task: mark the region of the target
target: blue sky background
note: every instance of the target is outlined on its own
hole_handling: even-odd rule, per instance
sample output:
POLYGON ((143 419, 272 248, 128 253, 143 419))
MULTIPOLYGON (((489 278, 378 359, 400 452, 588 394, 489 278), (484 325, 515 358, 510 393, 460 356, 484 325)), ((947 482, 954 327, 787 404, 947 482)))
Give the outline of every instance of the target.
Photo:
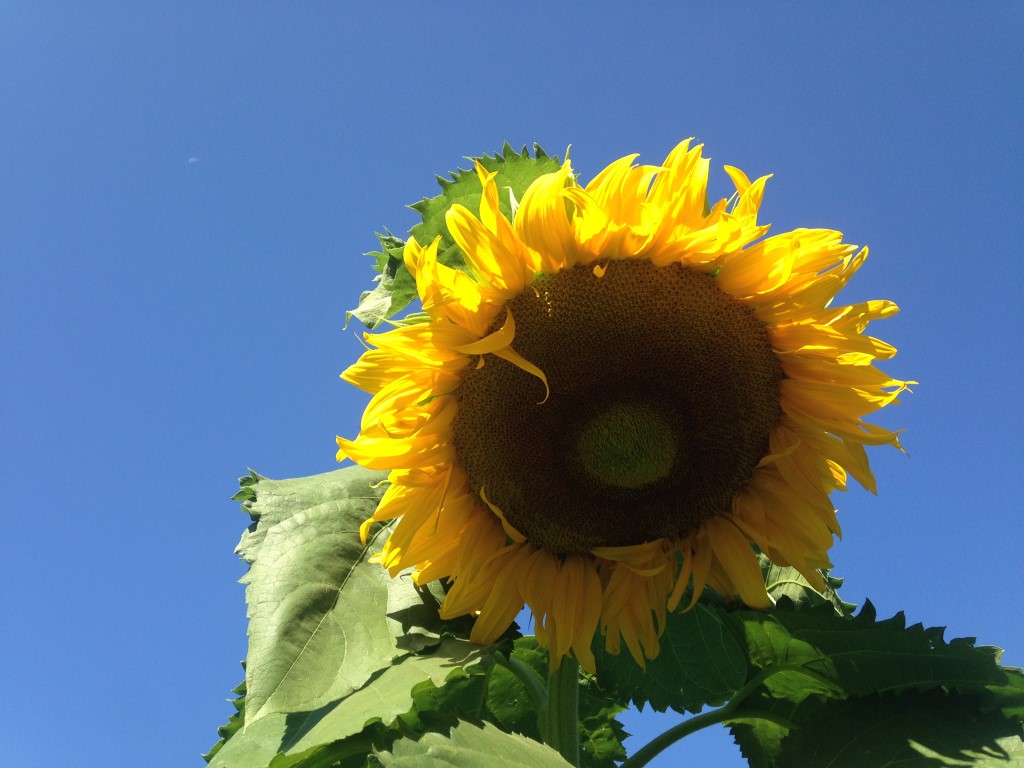
MULTIPOLYGON (((355 329, 343 330, 344 312, 370 284, 374 230, 406 231, 416 218, 404 205, 435 193, 434 175, 467 164, 463 157, 536 141, 560 156, 571 143, 575 168, 586 178, 628 152, 656 164, 682 137, 697 136, 713 160, 713 193, 727 194, 726 162, 756 176, 773 171, 761 215, 779 231, 799 226, 835 227, 873 254, 844 297, 895 299, 903 313, 872 328, 901 351, 886 370, 921 384, 881 421, 905 428, 909 459, 890 448, 873 452, 879 496, 856 492, 836 497, 846 538, 832 552, 847 601, 873 600, 884 617, 904 608, 909 618, 1006 648, 1005 662, 1024 665, 1021 593, 1021 284, 1020 203, 1024 6, 1018 3, 728 4, 523 3, 7 2, 0 9, 0 409, 4 512, 0 565, 4 616, 0 630, 0 752, 9 766, 198 766, 231 710, 225 699, 240 679, 246 646, 242 567, 232 552, 247 519, 230 498, 247 466, 276 479, 334 469, 334 434, 354 435, 364 398, 336 377, 360 352, 355 329)), ((744 765, 724 729, 696 736, 659 764, 744 765)), ((633 718, 629 730, 653 736, 654 720, 633 718)))

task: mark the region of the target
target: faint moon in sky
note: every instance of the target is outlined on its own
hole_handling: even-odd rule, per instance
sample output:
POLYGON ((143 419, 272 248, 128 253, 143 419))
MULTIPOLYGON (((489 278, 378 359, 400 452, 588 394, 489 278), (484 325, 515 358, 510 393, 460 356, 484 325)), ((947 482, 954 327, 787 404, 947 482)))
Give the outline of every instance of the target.
POLYGON ((188 165, 193 165, 198 164, 199 160, 198 158, 194 156, 190 156, 187 161, 188 165))

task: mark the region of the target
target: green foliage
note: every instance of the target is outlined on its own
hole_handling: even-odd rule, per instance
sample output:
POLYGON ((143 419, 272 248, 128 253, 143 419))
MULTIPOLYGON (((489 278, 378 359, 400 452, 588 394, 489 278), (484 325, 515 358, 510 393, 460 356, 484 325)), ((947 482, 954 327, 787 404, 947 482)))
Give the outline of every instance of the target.
MULTIPOLYGON (((428 733, 446 734, 461 721, 491 724, 506 732, 517 733, 539 742, 538 711, 520 678, 504 664, 489 663, 452 671, 441 686, 426 681, 412 689, 413 707, 386 725, 382 722, 372 722, 359 734, 333 747, 339 754, 361 748, 365 759, 371 746, 375 751, 388 751, 398 739, 417 739, 428 733)), ((624 708, 593 682, 584 680, 580 690, 580 736, 582 768, 612 768, 626 756, 622 743, 626 735, 615 716, 624 708)), ((516 638, 510 659, 546 678, 549 658, 544 649, 538 649, 534 638, 516 638)), ((344 765, 360 768, 368 764, 364 758, 344 765)))
POLYGON ((235 551, 250 565, 254 564, 268 532, 278 524, 309 507, 321 505, 343 504, 353 512, 352 517, 364 519, 373 513, 383 492, 382 482, 386 481, 387 473, 369 470, 353 466, 325 474, 276 482, 251 471, 239 479, 240 490, 231 498, 242 503, 243 510, 252 518, 252 523, 242 536, 235 551))
POLYGON ((250 644, 247 658, 244 708, 244 730, 234 717, 220 734, 227 739, 209 754, 213 766, 264 766, 276 753, 300 751, 361 731, 371 714, 392 719, 411 706, 411 687, 425 680, 443 681, 451 669, 476 662, 480 648, 452 635, 437 614, 438 595, 414 586, 407 575, 392 579, 370 558, 379 551, 388 529, 378 526, 365 547, 359 540, 358 525, 372 513, 382 494, 385 474, 353 466, 327 474, 277 482, 252 473, 241 480, 241 490, 235 496, 254 520, 236 549, 251 567, 244 579, 250 618, 250 644))
POLYGON ((1000 667, 1006 676, 1006 681, 1000 684, 987 686, 988 691, 997 698, 1000 708, 1004 715, 1024 721, 1024 670, 1008 667, 1000 667))
MULTIPOLYGON (((942 765, 978 765, 978 758, 988 765, 1007 765, 1000 760, 1010 757, 1007 748, 1015 749, 1011 738, 1020 732, 1019 723, 994 715, 982 697, 967 695, 955 695, 939 689, 929 691, 865 696, 815 707, 783 743, 775 765, 779 768, 804 768, 809 765, 826 765, 835 768, 931 768, 942 765)), ((1018 741, 1017 758, 1023 757, 1018 741)))
MULTIPOLYGON (((430 653, 409 655, 386 667, 356 691, 315 710, 301 712, 268 714, 236 731, 212 755, 210 768, 257 768, 268 765, 280 754, 289 758, 274 765, 303 765, 306 758, 327 752, 326 747, 359 734, 375 723, 391 724, 401 715, 414 706, 414 687, 426 682, 441 684, 454 669, 473 665, 479 659, 479 647, 455 638, 446 638, 430 653)), ((355 744, 355 753, 365 758, 370 749, 370 741, 355 744)), ((335 754, 351 751, 354 744, 350 742, 342 750, 334 749, 335 754)))
MULTIPOLYGON (((488 722, 537 734, 537 713, 519 679, 500 666, 478 664, 484 649, 467 642, 465 622, 442 622, 437 613, 438 594, 415 588, 407 577, 392 579, 370 558, 379 551, 388 528, 378 527, 365 547, 359 543, 358 525, 374 511, 385 475, 352 467, 308 478, 274 481, 253 473, 242 479, 237 497, 253 520, 237 550, 252 567, 244 579, 250 610, 250 647, 246 664, 247 682, 235 690, 244 694, 234 704, 239 711, 219 733, 223 739, 207 754, 212 768, 364 765, 371 750, 388 748, 397 739, 433 732, 446 733, 460 720, 488 722)), ((622 709, 590 680, 581 694, 582 741, 587 768, 609 768, 624 756, 622 727, 614 717, 622 709)), ((531 637, 505 649, 517 663, 546 676, 548 657, 531 637)))
POLYGON ((211 762, 227 741, 232 738, 237 731, 242 728, 244 721, 245 685, 244 681, 231 691, 238 696, 231 702, 237 711, 229 717, 228 723, 217 730, 220 740, 202 757, 207 763, 211 762))
POLYGON ((622 742, 629 736, 616 716, 627 708, 621 700, 613 699, 598 686, 597 681, 592 678, 581 683, 580 698, 580 728, 581 768, 611 768, 626 758, 626 752, 622 742))
MULTIPOLYGON (((443 193, 435 197, 424 199, 410 206, 421 215, 422 221, 413 227, 410 233, 421 246, 427 246, 437 237, 441 238, 438 251, 439 262, 448 266, 468 271, 465 258, 455 243, 445 223, 445 213, 455 204, 463 205, 475 214, 479 211, 482 187, 475 169, 453 171, 448 179, 437 177, 443 193)), ((378 236, 382 251, 370 253, 376 260, 375 267, 380 274, 374 290, 362 293, 357 307, 347 313, 347 318, 355 317, 371 328, 402 311, 416 296, 415 283, 405 266, 402 254, 404 241, 388 232, 378 236)), ((532 182, 541 175, 557 170, 560 166, 559 158, 549 156, 536 144, 532 157, 526 147, 517 153, 507 142, 501 152, 491 156, 486 155, 477 159, 485 169, 496 173, 495 182, 499 190, 499 207, 507 219, 512 220, 512 199, 519 200, 532 182)))
POLYGON ((437 642, 438 632, 421 628, 436 616, 436 600, 428 593, 416 589, 408 578, 391 579, 380 567, 367 561, 381 549, 388 529, 380 526, 364 546, 359 540, 359 525, 372 513, 381 494, 381 474, 353 467, 310 478, 277 482, 259 478, 254 499, 245 502, 256 521, 256 530, 248 532, 239 549, 252 566, 245 578, 250 623, 247 662, 247 726, 267 714, 314 710, 358 690, 368 679, 402 655, 437 642))
POLYGON ((843 618, 827 607, 800 610, 786 600, 774 612, 735 611, 727 618, 745 647, 750 676, 742 701, 737 701, 726 720, 749 763, 756 768, 782 768, 807 764, 855 765, 861 768, 894 765, 933 766, 943 764, 910 749, 911 738, 947 757, 956 758, 958 750, 994 748, 996 738, 1020 733, 1020 721, 1014 715, 1021 702, 1021 680, 1017 671, 999 667, 996 649, 975 646, 969 638, 944 642, 941 630, 906 625, 902 614, 879 622, 869 602, 857 617, 843 618), (928 721, 942 737, 923 739, 928 721), (893 716, 874 718, 889 707, 893 716), (958 727, 967 722, 974 724, 969 729, 958 727))
POLYGON ((570 765, 553 749, 521 735, 506 733, 487 723, 480 727, 470 723, 460 723, 448 737, 434 733, 428 734, 416 741, 404 739, 396 742, 392 752, 383 752, 377 755, 380 764, 386 768, 482 768, 564 768, 570 765))
MULTIPOLYGON (((374 510, 383 492, 385 474, 354 467, 308 478, 274 482, 251 472, 235 496, 254 520, 236 549, 251 568, 245 578, 251 632, 245 683, 235 689, 237 711, 219 731, 220 740, 206 756, 211 768, 370 768, 374 766, 567 765, 556 752, 540 744, 549 656, 533 637, 506 637, 487 649, 468 642, 466 621, 442 622, 437 609, 444 593, 415 587, 405 573, 392 580, 372 559, 390 529, 377 525, 365 546, 359 542, 358 527, 374 510)), ((819 594, 793 569, 777 567, 762 557, 762 569, 777 609, 763 612, 726 605, 708 591, 691 611, 669 615, 660 654, 642 670, 627 652, 614 657, 603 650, 603 637, 595 638, 596 677, 581 676, 579 705, 582 768, 613 768, 625 759, 623 729, 616 717, 628 703, 701 714, 681 727, 679 734, 712 723, 726 723, 753 768, 792 768, 809 765, 859 768, 1024 765, 1024 743, 1019 738, 1024 711, 1024 672, 999 666, 997 648, 977 647, 971 639, 944 640, 942 630, 907 625, 902 614, 879 621, 870 602, 855 616, 837 594, 838 578, 819 594)))
MULTIPOLYGON (((939 628, 926 629, 919 624, 907 628, 902 613, 883 621, 876 621, 874 608, 869 602, 855 619, 838 619, 829 611, 821 609, 793 610, 789 605, 780 603, 779 610, 767 613, 739 611, 731 615, 733 625, 739 627, 744 635, 750 664, 757 669, 779 668, 783 666, 799 668, 793 675, 804 675, 824 681, 851 696, 900 691, 953 684, 964 690, 1005 683, 1006 677, 996 663, 997 649, 975 647, 970 639, 956 639, 946 644, 939 628)), ((798 690, 806 690, 807 680, 795 683, 789 672, 773 675, 766 685, 774 696, 793 697, 798 690)))
MULTIPOLYGON (((639 707, 649 703, 655 710, 662 711, 671 708, 680 712, 698 712, 706 707, 722 705, 747 682, 750 669, 744 646, 744 637, 737 636, 730 617, 713 593, 708 591, 692 610, 668 615, 659 655, 641 669, 627 652, 614 656, 604 651, 604 637, 595 638, 594 649, 599 680, 639 707)), ((840 616, 849 607, 839 599, 836 589, 842 580, 829 577, 826 592, 818 594, 794 568, 777 566, 762 555, 760 561, 766 584, 773 597, 790 605, 809 606, 829 605, 840 616)))
POLYGON ((839 615, 846 615, 852 612, 855 606, 840 599, 838 592, 843 580, 829 574, 825 576, 826 586, 824 592, 819 593, 795 568, 777 565, 762 554, 758 554, 759 560, 767 591, 777 602, 785 598, 797 606, 816 606, 829 603, 839 615))
MULTIPOLYGON (((584 675, 581 680, 579 692, 580 743, 582 765, 586 768, 610 768, 625 757, 623 742, 627 735, 616 718, 626 707, 619 696, 600 685, 597 679, 584 675)), ((493 670, 488 693, 487 705, 496 723, 507 730, 521 733, 535 739, 541 739, 537 718, 538 714, 523 679, 505 666, 496 666, 493 670)), ((535 637, 524 637, 515 639, 512 660, 519 662, 530 670, 541 680, 546 680, 549 668, 548 649, 538 647, 535 637)))
POLYGON ((1024 701, 1024 674, 998 665, 998 649, 975 646, 971 639, 943 640, 942 630, 907 625, 902 614, 880 622, 869 602, 857 616, 849 616, 850 606, 837 597, 838 579, 830 579, 824 595, 816 592, 792 569, 781 568, 761 559, 767 585, 777 601, 776 610, 763 612, 726 607, 709 592, 688 612, 669 616, 660 654, 642 670, 628 654, 609 656, 595 640, 598 679, 624 701, 697 713, 710 705, 722 708, 701 714, 702 721, 728 723, 747 760, 756 768, 786 768, 811 765, 888 766, 939 766, 938 760, 962 760, 1017 749, 1011 737, 1020 733, 1024 701), (912 708, 898 717, 875 716, 887 709, 912 708), (943 733, 928 737, 929 718, 943 733))
POLYGON ((627 651, 612 656, 605 651, 603 637, 596 638, 594 645, 598 680, 640 708, 648 703, 659 712, 671 708, 681 712, 697 712, 705 707, 724 704, 728 697, 744 684, 747 672, 747 666, 740 642, 728 628, 724 612, 710 605, 698 604, 692 611, 669 615, 661 642, 661 651, 656 658, 647 662, 646 669, 639 667, 627 651))
POLYGON ((385 319, 398 313, 416 297, 416 287, 414 278, 405 266, 403 256, 404 241, 388 232, 377 234, 382 250, 369 253, 376 261, 375 268, 379 273, 376 288, 361 294, 357 307, 346 313, 346 324, 353 316, 368 327, 373 328, 385 319))
POLYGON ((409 707, 405 712, 393 713, 388 707, 350 708, 361 724, 355 728, 337 728, 338 723, 329 723, 329 727, 307 734, 303 744, 297 744, 284 754, 274 757, 268 768, 312 768, 318 766, 340 766, 344 768, 366 768, 374 753, 388 749, 399 739, 416 738, 431 732, 446 734, 458 723, 460 716, 469 717, 479 713, 487 684, 487 667, 479 664, 446 669, 447 677, 443 680, 424 680, 409 687, 402 696, 395 697, 409 707), (320 742, 317 746, 303 749, 316 741, 320 742))
MULTIPOLYGON (((316 712, 269 715, 230 737, 226 746, 211 750, 212 768, 308 768, 333 766, 364 768, 372 752, 389 750, 400 739, 416 739, 428 733, 446 734, 461 721, 486 723, 539 741, 537 712, 519 679, 504 666, 458 659, 450 652, 408 658, 387 670, 363 689, 316 712)), ((624 708, 591 680, 584 680, 580 692, 582 768, 611 768, 626 757, 622 742, 626 735, 615 716, 624 708)), ((546 675, 548 663, 546 651, 537 648, 533 638, 519 638, 510 656, 546 675)))

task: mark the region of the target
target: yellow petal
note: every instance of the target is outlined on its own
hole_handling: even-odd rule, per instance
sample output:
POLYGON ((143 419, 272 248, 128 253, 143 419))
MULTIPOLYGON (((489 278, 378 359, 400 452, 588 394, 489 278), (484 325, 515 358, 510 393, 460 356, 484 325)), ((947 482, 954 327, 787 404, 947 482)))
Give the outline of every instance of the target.
POLYGON ((528 268, 530 262, 516 239, 501 239, 493 233, 463 205, 455 204, 445 213, 445 221, 450 233, 479 280, 504 297, 511 297, 519 293, 533 277, 533 271, 528 268))
POLYGON ((492 353, 540 379, 545 388, 545 396, 541 403, 545 402, 550 394, 550 389, 545 375, 541 369, 521 356, 512 349, 510 345, 515 335, 515 322, 510 308, 506 307, 506 318, 501 328, 480 340, 467 344, 461 345, 455 349, 465 354, 479 354, 492 353))
POLYGON ((540 176, 529 186, 520 202, 513 225, 514 230, 520 241, 530 248, 538 256, 537 270, 550 274, 573 265, 578 248, 566 208, 566 185, 572 177, 570 161, 566 160, 558 171, 540 176))
POLYGON ((709 538, 717 561, 737 590, 740 597, 746 605, 756 608, 770 608, 774 602, 765 589, 762 573, 755 555, 748 540, 730 520, 722 517, 714 517, 704 524, 709 533, 709 538))
POLYGON ((498 518, 506 534, 513 542, 521 544, 527 541, 527 537, 509 523, 503 511, 488 499, 485 492, 485 488, 481 485, 480 492, 481 498, 484 502, 498 518))

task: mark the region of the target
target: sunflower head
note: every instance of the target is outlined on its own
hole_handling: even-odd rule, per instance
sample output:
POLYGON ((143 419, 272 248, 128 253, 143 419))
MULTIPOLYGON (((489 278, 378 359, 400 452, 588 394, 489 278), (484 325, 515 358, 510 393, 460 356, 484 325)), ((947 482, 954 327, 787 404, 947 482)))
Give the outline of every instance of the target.
POLYGON ((873 365, 896 350, 864 332, 870 321, 894 314, 896 306, 883 300, 833 308, 833 299, 867 257, 832 230, 802 229, 771 236, 757 218, 767 176, 752 182, 739 169, 725 167, 737 191, 729 200, 707 201, 708 160, 684 141, 658 166, 637 165, 633 155, 614 162, 583 187, 567 162, 535 179, 504 215, 496 172, 479 163, 480 207, 446 206, 444 220, 452 242, 408 240, 402 252, 427 318, 367 337, 370 348, 342 377, 373 394, 355 441, 338 438, 339 457, 391 472, 389 489, 368 523, 398 519, 380 559, 393 574, 410 567, 419 581, 450 579, 443 615, 476 614, 472 640, 487 644, 503 632, 525 604, 534 612, 538 640, 550 646, 553 665, 571 651, 586 669, 594 666, 591 644, 599 629, 610 652, 624 643, 640 665, 657 654, 666 611, 676 609, 689 589, 691 606, 707 586, 756 608, 771 606, 754 549, 799 571, 820 590, 833 537, 841 532, 829 493, 845 489, 848 475, 874 491, 865 445, 898 444, 897 434, 864 422, 861 418, 895 400, 908 383, 889 378, 873 365), (461 268, 446 265, 438 255, 455 252, 465 261, 461 268))

